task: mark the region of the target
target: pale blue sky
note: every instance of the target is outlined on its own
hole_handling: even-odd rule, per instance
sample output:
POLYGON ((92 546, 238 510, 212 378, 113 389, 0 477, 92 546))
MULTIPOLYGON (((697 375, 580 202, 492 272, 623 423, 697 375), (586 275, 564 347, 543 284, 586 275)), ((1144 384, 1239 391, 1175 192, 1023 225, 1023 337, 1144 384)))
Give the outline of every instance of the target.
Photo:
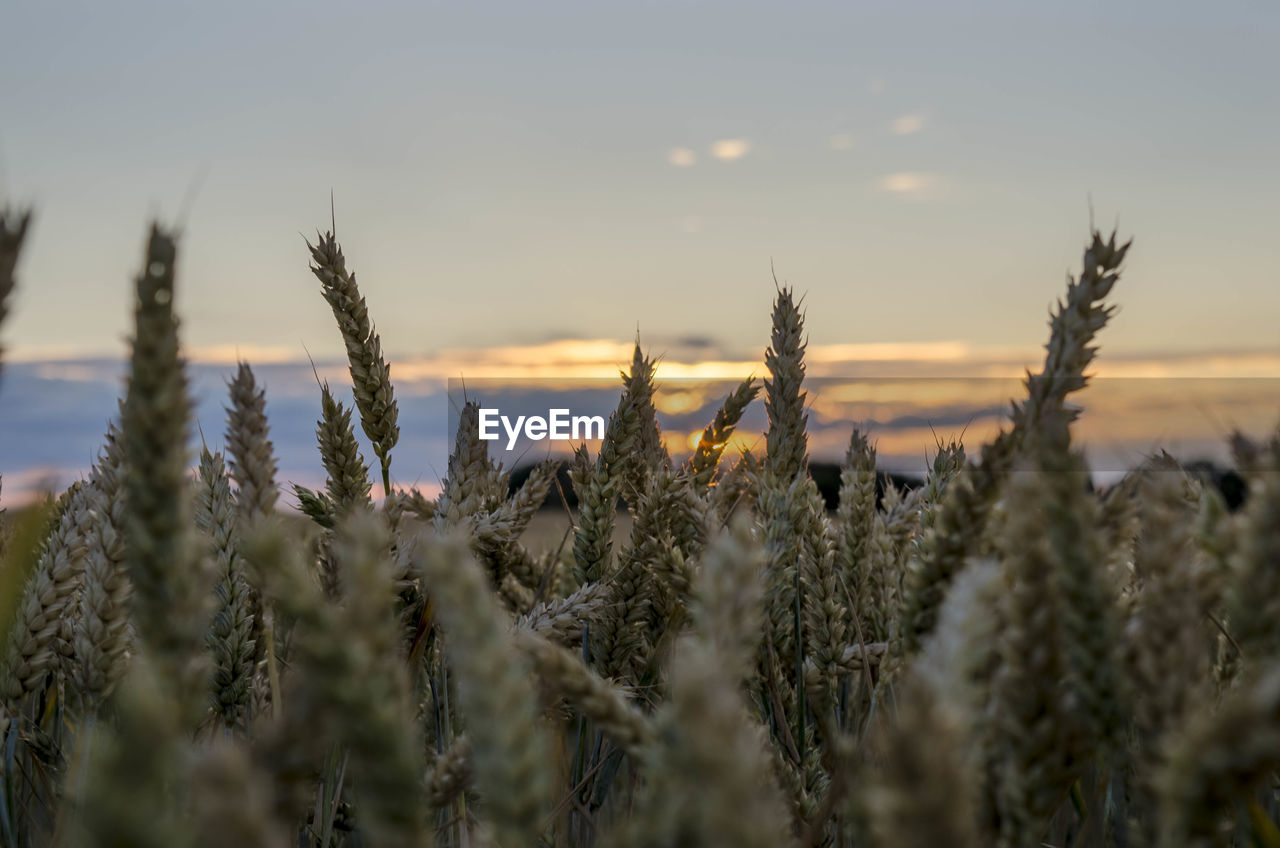
POLYGON ((336 193, 339 232, 392 355, 563 337, 629 338, 636 326, 653 339, 708 336, 727 349, 757 351, 767 343, 771 267, 808 294, 810 337, 823 344, 960 340, 978 344, 1033 345, 1043 340, 1046 308, 1079 258, 1091 197, 1100 219, 1138 237, 1127 277, 1115 294, 1123 310, 1103 342, 1111 349, 1171 350, 1276 347, 1280 299, 1280 50, 1280 6, 1273 2, 857 3, 90 4, 5 2, 0 7, 0 185, 9 196, 36 202, 39 216, 5 343, 17 358, 70 349, 87 355, 120 353, 129 327, 129 288, 148 214, 179 215, 191 186, 200 185, 187 220, 179 298, 187 343, 341 355, 339 341, 309 273, 300 234, 327 224, 330 188, 336 193), (716 141, 747 140, 746 155, 724 162, 710 153, 716 141))

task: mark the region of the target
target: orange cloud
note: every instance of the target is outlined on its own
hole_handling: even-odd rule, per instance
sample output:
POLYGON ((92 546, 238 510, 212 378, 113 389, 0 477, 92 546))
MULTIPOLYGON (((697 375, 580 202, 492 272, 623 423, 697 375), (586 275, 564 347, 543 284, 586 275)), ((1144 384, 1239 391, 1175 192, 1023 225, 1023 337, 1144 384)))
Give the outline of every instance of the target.
POLYGON ((900 172, 886 175, 880 179, 877 185, 880 190, 885 192, 907 196, 920 196, 935 184, 935 178, 930 174, 915 172, 900 172))
POLYGON ((747 155, 751 148, 751 143, 746 139, 736 138, 738 139, 726 139, 717 141, 712 144, 710 150, 712 156, 723 161, 731 161, 739 159, 747 155))
POLYGON ((668 152, 667 159, 668 163, 674 166, 681 167, 688 167, 696 164, 696 156, 694 152, 688 148, 678 147, 672 149, 668 152))

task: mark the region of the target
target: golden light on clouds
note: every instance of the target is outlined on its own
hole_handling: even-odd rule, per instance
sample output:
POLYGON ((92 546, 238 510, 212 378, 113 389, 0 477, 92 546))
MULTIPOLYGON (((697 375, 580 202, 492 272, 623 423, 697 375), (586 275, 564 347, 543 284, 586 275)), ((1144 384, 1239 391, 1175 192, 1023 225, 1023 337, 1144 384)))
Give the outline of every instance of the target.
POLYGON ((689 363, 683 363, 664 359, 658 363, 655 373, 657 378, 676 379, 725 380, 740 380, 753 373, 762 372, 762 363, 751 361, 712 360, 689 363))
MULTIPOLYGON (((184 347, 183 354, 190 361, 208 364, 236 364, 242 361, 258 364, 280 364, 297 362, 302 352, 297 346, 244 343, 233 344, 196 345, 184 347)), ((101 354, 87 353, 83 349, 68 345, 50 346, 26 346, 11 353, 6 350, 6 360, 10 362, 34 362, 43 363, 101 358, 101 354)))
POLYGON ((1261 352, 1246 353, 1215 353, 1167 358, 1151 357, 1133 357, 1109 360, 1104 355, 1091 370, 1096 378, 1172 378, 1193 379, 1280 378, 1280 354, 1261 352))
MULTIPOLYGON (((808 345, 805 354, 810 377, 915 378, 1021 379, 1028 368, 1038 368, 1044 356, 1041 346, 982 345, 958 340, 808 345)), ((480 348, 454 348, 423 356, 392 356, 394 380, 409 382, 457 378, 564 379, 615 379, 631 360, 635 341, 608 339, 559 339, 551 341, 480 348)), ((1090 372, 1094 378, 1280 378, 1280 352, 1254 350, 1167 356, 1152 354, 1102 355, 1090 372)), ((716 345, 686 348, 641 342, 657 359, 657 378, 672 380, 736 381, 764 373, 762 345, 757 359, 728 355, 716 345)), ((305 360, 287 348, 245 346, 191 348, 188 359, 197 364, 233 364, 240 358, 255 364, 294 363, 305 360)), ((322 377, 345 374, 346 362, 325 360, 317 363, 322 377)), ((43 367, 52 368, 60 360, 44 360, 43 367)))
POLYGON ((698 411, 713 399, 709 386, 701 384, 696 384, 687 390, 681 389, 661 392, 654 397, 654 403, 657 411, 666 414, 675 415, 698 411))
MULTIPOLYGON (((393 379, 397 382, 415 382, 458 378, 528 380, 615 380, 631 360, 634 343, 604 339, 573 339, 531 344, 472 349, 450 349, 428 357, 401 357, 393 360, 393 379)), ((658 379, 740 380, 763 369, 762 362, 711 357, 694 361, 681 361, 663 354, 657 363, 655 372, 658 379)))
POLYGON ((875 408, 893 415, 917 414, 952 406, 1002 404, 1005 400, 1020 394, 1021 380, 1009 378, 1004 380, 940 378, 872 378, 844 382, 832 377, 832 385, 824 385, 810 405, 827 420, 866 418, 867 412, 855 412, 854 407, 864 409, 875 408))
POLYGON ((926 121, 923 115, 917 114, 907 114, 899 117, 894 120, 892 124, 892 131, 898 135, 910 135, 920 132, 925 126, 926 121))
POLYGON ((393 379, 400 381, 445 380, 455 378, 494 379, 498 378, 515 380, 536 379, 556 380, 573 379, 592 380, 617 378, 620 366, 630 361, 634 343, 605 339, 563 339, 550 342, 471 349, 449 349, 427 357, 401 357, 393 361, 393 379))
POLYGON ((737 138, 716 141, 711 145, 710 152, 714 158, 724 161, 732 161, 742 158, 748 154, 751 148, 751 143, 746 139, 737 138))
POLYGON ((241 345, 224 344, 195 347, 189 354, 199 361, 212 363, 235 364, 241 361, 262 364, 275 364, 291 362, 297 360, 297 350, 293 347, 281 345, 241 345))
MULTIPOLYGON (((958 438, 975 450, 1007 422, 1010 401, 1023 397, 1025 370, 1038 370, 1045 354, 1038 346, 987 345, 963 340, 934 340, 908 343, 811 344, 806 354, 810 453, 816 461, 839 461, 855 425, 872 436, 884 469, 919 474, 938 443, 958 438)), ((1280 404, 1280 348, 1167 353, 1105 350, 1091 369, 1090 385, 1071 400, 1083 410, 1073 432, 1097 476, 1117 472, 1164 447, 1179 458, 1210 458, 1227 463, 1226 438, 1234 428, 1255 437, 1273 432, 1280 404)), ((444 467, 447 438, 440 414, 442 395, 458 389, 447 381, 463 378, 465 391, 501 405, 505 399, 542 408, 587 404, 593 414, 614 408, 621 390, 620 374, 632 362, 633 339, 561 339, 493 347, 453 348, 418 356, 392 355, 392 377, 406 414, 421 441, 405 448, 429 489, 434 467, 444 467)), ((726 395, 746 376, 765 377, 764 345, 738 352, 707 339, 643 340, 657 364, 654 403, 673 456, 691 450, 726 395)), ((282 440, 310 439, 314 423, 315 375, 301 351, 243 346, 190 347, 187 352, 199 391, 217 392, 238 357, 262 366, 282 440)), ((10 390, 27 385, 46 386, 79 411, 84 385, 118 388, 123 363, 115 358, 67 358, 11 362, 21 379, 7 385, 10 390)), ((6 501, 36 495, 47 478, 63 484, 86 472, 77 456, 13 468, 6 475, 6 501)), ((742 449, 762 450, 763 406, 757 399, 728 444, 727 463, 742 449)), ((319 378, 344 391, 349 382, 347 362, 337 355, 316 361, 319 378)), ((322 485, 310 463, 282 465, 284 478, 306 485, 322 485)), ((505 457, 509 462, 530 461, 547 448, 540 444, 529 453, 505 457)), ((215 401, 205 413, 221 419, 221 408, 215 401)))
POLYGON ((944 361, 963 361, 984 358, 1022 357, 1038 349, 1032 348, 992 347, 979 350, 969 343, 958 341, 935 341, 908 343, 863 343, 814 345, 806 350, 806 360, 810 362, 893 361, 906 360, 927 362, 944 361))
POLYGON ((687 148, 679 147, 671 149, 668 153, 667 158, 668 163, 674 166, 681 167, 688 167, 694 165, 696 161, 696 157, 695 152, 687 148))
MULTIPOLYGON (((1037 347, 988 346, 955 341, 814 345, 807 349, 811 455, 817 460, 834 461, 843 453, 853 425, 870 432, 887 467, 918 473, 939 441, 958 439, 975 446, 990 440, 1007 419, 1010 401, 1023 396, 1025 370, 1038 368, 1044 352, 1037 347)), ((1119 355, 1099 363, 1089 387, 1074 399, 1084 408, 1076 433, 1103 471, 1141 458, 1143 452, 1166 446, 1190 456, 1215 455, 1231 425, 1248 432, 1266 432, 1277 412, 1269 383, 1252 377, 1280 378, 1280 353, 1249 351, 1198 356, 1119 355)), ((598 339, 562 341, 455 353, 407 364, 410 370, 447 376, 494 377, 516 381, 545 380, 549 391, 563 389, 576 378, 607 379, 613 387, 631 358, 632 343, 598 339)), ((660 343, 652 351, 658 357, 654 403, 660 415, 678 421, 662 428, 672 454, 684 454, 697 445, 702 425, 737 380, 764 373, 762 361, 716 355, 714 348, 664 350, 660 343)), ((759 445, 760 429, 754 423, 735 433, 728 455, 759 445)))

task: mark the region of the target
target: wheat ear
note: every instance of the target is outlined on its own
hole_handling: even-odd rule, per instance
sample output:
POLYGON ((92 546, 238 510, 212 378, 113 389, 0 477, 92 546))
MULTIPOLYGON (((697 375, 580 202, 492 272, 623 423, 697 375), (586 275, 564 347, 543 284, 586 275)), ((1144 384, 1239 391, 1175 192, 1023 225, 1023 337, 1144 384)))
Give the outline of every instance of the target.
POLYGON ((1001 629, 996 646, 999 664, 991 686, 991 712, 998 765, 994 789, 1001 845, 1028 848, 1038 843, 1048 816, 1070 785, 1069 756, 1074 749, 1070 736, 1074 725, 1059 688, 1068 668, 1062 641, 1062 604, 1056 580, 1056 564, 1045 534, 1048 496, 1042 476, 1031 469, 1015 471, 1010 481, 1009 498, 1014 506, 1001 533, 1000 547, 1006 591, 1000 612, 1001 629))
POLYGON ((448 748, 438 754, 433 764, 427 781, 429 802, 437 809, 442 810, 447 808, 453 801, 470 787, 473 779, 471 767, 471 747, 469 739, 464 735, 456 736, 448 748))
POLYGON ((579 501, 578 520, 574 538, 574 560, 573 575, 579 585, 601 581, 611 571, 612 537, 618 497, 622 488, 622 477, 630 454, 636 450, 640 440, 641 418, 639 408, 629 392, 624 391, 617 408, 611 416, 595 462, 589 462, 584 445, 576 455, 576 464, 571 473, 579 501))
POLYGON ((765 404, 768 416, 764 473, 785 487, 808 466, 806 427, 807 415, 804 409, 806 394, 802 389, 805 374, 804 355, 803 317, 791 289, 782 287, 778 293, 773 310, 771 347, 765 353, 765 364, 770 376, 765 379, 765 404))
POLYGON ((191 525, 190 488, 186 482, 188 425, 190 413, 184 364, 179 351, 178 322, 174 313, 176 242, 174 235, 153 224, 142 269, 136 281, 135 331, 121 426, 125 459, 125 558, 134 590, 133 606, 138 633, 152 655, 161 685, 194 710, 204 703, 196 697, 205 690, 204 637, 209 586, 188 532, 191 525))
POLYGON ((379 845, 412 846, 424 844, 423 823, 416 801, 422 790, 423 763, 407 698, 408 689, 395 609, 387 530, 379 516, 363 511, 353 513, 337 530, 333 552, 343 587, 343 607, 334 606, 305 567, 282 527, 268 524, 255 531, 246 542, 246 555, 279 613, 294 622, 291 663, 302 671, 290 712, 293 721, 309 717, 301 727, 309 736, 338 743, 350 753, 354 792, 365 812, 361 818, 371 838, 379 845))
MULTIPOLYGON (((1061 414, 1066 396, 1084 387, 1087 380, 1085 373, 1098 352, 1092 340, 1114 314, 1114 307, 1103 304, 1119 278, 1119 270, 1132 243, 1118 244, 1115 231, 1105 241, 1100 232, 1094 231, 1082 259, 1082 269, 1078 279, 1069 278, 1065 300, 1059 301, 1050 320, 1051 333, 1041 372, 1026 378, 1027 399, 1015 406, 1012 416, 1013 426, 1020 443, 1044 418, 1061 414)), ((1069 421, 1075 414, 1067 411, 1069 421)))
POLYGON ((562 695, 585 717, 591 721, 625 751, 634 756, 641 756, 654 740, 654 730, 648 718, 642 714, 623 691, 591 670, 577 655, 530 632, 520 630, 516 635, 516 645, 530 660, 536 672, 549 687, 562 695))
POLYGON ((537 605, 517 620, 515 629, 539 635, 557 643, 567 645, 579 641, 582 637, 584 626, 592 623, 604 614, 612 596, 611 588, 607 584, 593 583, 581 587, 567 597, 551 600, 537 605))
POLYGON ((183 745, 184 717, 174 707, 170 688, 146 656, 135 657, 112 702, 116 720, 110 724, 99 724, 94 734, 84 796, 78 799, 78 819, 70 843, 85 846, 133 846, 137 848, 169 848, 190 845, 193 835, 179 799, 189 787, 187 761, 190 750, 183 745))
POLYGON ((1158 776, 1160 841, 1162 848, 1188 848, 1221 844, 1222 823, 1235 812, 1237 806, 1280 768, 1280 666, 1272 665, 1259 671, 1256 678, 1233 690, 1217 710, 1200 709, 1170 743, 1167 763, 1158 776))
POLYGON ((265 405, 265 390, 258 387, 252 370, 248 363, 240 362, 236 374, 229 384, 231 405, 227 410, 226 444, 230 462, 230 473, 238 488, 237 502, 241 515, 250 520, 273 514, 278 496, 278 489, 275 478, 277 465, 269 435, 269 428, 265 405))
POLYGON ((734 520, 727 531, 710 540, 702 559, 702 566, 696 579, 692 616, 696 630, 722 660, 727 676, 745 681, 753 667, 764 623, 763 602, 764 593, 763 572, 764 557, 748 520, 734 520))
POLYGON ((334 399, 326 382, 321 388, 321 417, 317 423, 316 433, 323 466, 327 474, 326 491, 336 513, 342 515, 355 506, 369 503, 371 487, 368 469, 360 452, 351 421, 351 412, 334 399))
POLYGON ((623 375, 625 393, 637 413, 637 436, 634 448, 623 457, 621 494, 630 503, 634 504, 646 489, 649 475, 670 464, 670 458, 663 443, 654 403, 656 364, 642 352, 638 339, 635 344, 630 370, 623 375))
POLYGON ((877 767, 868 777, 869 785, 862 801, 866 809, 873 844, 881 848, 933 848, 940 845, 974 848, 980 844, 972 789, 976 782, 964 754, 963 725, 949 701, 910 678, 901 685, 896 717, 885 721, 874 738, 874 762, 877 767))
MULTIPOLYGON (((0 325, 6 319, 9 308, 9 301, 16 286, 16 267, 31 220, 31 211, 6 208, 0 208, 0 325)), ((0 346, 0 363, 3 359, 3 348, 0 346)))
POLYGON ((753 376, 744 380, 728 395, 711 422, 704 429, 693 452, 685 464, 698 491, 704 491, 711 485, 728 441, 746 409, 759 393, 760 387, 753 376))
POLYGON ((1227 593, 1228 616, 1232 633, 1243 654, 1243 663, 1262 663, 1280 656, 1280 636, 1275 623, 1280 620, 1280 578, 1276 564, 1280 559, 1280 471, 1280 442, 1274 441, 1261 450, 1253 464, 1248 499, 1227 593))
POLYGON ((15 272, 17 264, 30 223, 31 213, 29 209, 17 209, 6 207, 0 210, 0 323, 6 318, 8 313, 8 300, 16 286, 15 272))
POLYGON ((195 848, 214 848, 233 844, 239 848, 266 848, 286 844, 288 833, 272 805, 274 787, 246 744, 221 740, 212 746, 198 750, 194 756, 190 774, 191 825, 196 837, 195 848))
POLYGON ((382 353, 380 339, 370 319, 365 299, 358 288, 354 272, 347 269, 344 255, 333 232, 319 234, 315 245, 308 244, 312 259, 311 270, 320 282, 323 295, 331 308, 340 330, 347 352, 355 402, 360 414, 362 427, 380 461, 385 494, 390 494, 389 468, 391 453, 399 438, 398 409, 390 379, 390 367, 382 353))
POLYGON ((1202 564, 1190 533, 1194 514, 1186 500, 1182 470, 1167 467, 1162 470, 1153 469, 1140 475, 1139 531, 1133 565, 1138 594, 1125 627, 1123 649, 1129 683, 1139 695, 1133 704, 1134 757, 1138 770, 1128 788, 1137 812, 1140 837, 1150 843, 1157 836, 1159 824, 1153 816, 1157 789, 1153 781, 1163 766, 1168 739, 1212 692, 1210 656, 1213 637, 1196 589, 1202 564))
POLYGON ((495 509, 506 497, 505 486, 500 485, 500 473, 488 456, 487 443, 479 438, 479 405, 473 401, 467 401, 460 412, 454 448, 449 458, 446 477, 436 511, 436 527, 443 532, 467 519, 495 509))
POLYGON ((1088 756, 1098 747, 1105 751, 1117 743, 1130 715, 1130 694, 1120 666, 1121 638, 1117 590, 1107 569, 1099 535, 1098 504, 1088 493, 1088 473, 1083 458, 1070 450, 1069 416, 1061 414, 1043 422, 1028 444, 1045 487, 1046 529, 1062 604, 1061 610, 1062 642, 1065 652, 1064 696, 1074 707, 1075 722, 1082 732, 1082 756, 1088 756))
POLYGON ((771 758, 763 729, 753 722, 745 708, 736 682, 728 677, 721 657, 709 643, 697 638, 684 640, 677 646, 670 673, 671 701, 660 718, 660 733, 666 743, 657 754, 656 770, 652 778, 664 816, 671 820, 675 844, 704 845, 718 844, 762 848, 792 844, 787 828, 790 817, 772 772, 771 758))
POLYGON ((390 537, 382 518, 364 511, 353 513, 337 530, 334 552, 342 578, 344 607, 338 630, 352 642, 358 664, 338 701, 342 708, 342 735, 350 751, 357 799, 367 818, 369 835, 377 844, 410 846, 426 844, 418 801, 421 796, 423 765, 420 760, 422 746, 417 737, 410 704, 409 682, 396 609, 397 600, 390 537))
POLYGON ((472 764, 476 789, 485 801, 480 813, 491 826, 497 844, 533 845, 541 835, 550 800, 549 774, 545 766, 550 751, 538 720, 528 667, 512 643, 507 620, 486 585, 486 578, 470 554, 464 541, 457 538, 420 544, 415 556, 427 589, 438 599, 438 616, 445 631, 445 652, 457 681, 458 699, 472 746, 472 764))
POLYGON ((73 638, 73 657, 71 677, 85 713, 91 715, 111 692, 124 669, 126 654, 130 644, 129 612, 132 589, 125 566, 124 531, 125 510, 123 493, 124 461, 121 434, 114 424, 108 429, 105 447, 90 479, 93 516, 87 547, 83 585, 79 601, 80 609, 73 638))
POLYGON ((200 487, 194 523, 205 535, 216 573, 215 608, 207 639, 213 658, 212 703, 214 715, 226 728, 242 728, 246 726, 256 662, 255 617, 249 586, 245 578, 237 549, 237 516, 222 454, 212 454, 206 448, 202 452, 199 469, 200 487))
POLYGON ((77 481, 63 496, 57 510, 60 514, 52 532, 45 542, 33 573, 29 579, 8 638, 4 664, 0 677, 7 709, 14 715, 23 696, 42 687, 48 674, 58 665, 58 638, 64 616, 79 611, 74 608, 75 596, 84 576, 86 543, 94 516, 90 506, 90 486, 77 481))
POLYGON ((912 559, 900 628, 905 649, 914 653, 936 622, 937 611, 951 581, 972 554, 979 553, 990 509, 1025 440, 1043 421, 1065 413, 1069 422, 1075 414, 1064 407, 1066 396, 1086 386, 1085 372, 1097 354, 1093 341, 1115 310, 1103 303, 1119 278, 1119 270, 1131 243, 1118 244, 1114 231, 1107 241, 1095 230, 1083 255, 1081 275, 1076 279, 1069 278, 1066 299, 1057 304, 1050 321, 1051 332, 1042 369, 1026 378, 1027 398, 1012 406, 1012 426, 983 448, 981 465, 966 465, 948 487, 919 551, 912 559))

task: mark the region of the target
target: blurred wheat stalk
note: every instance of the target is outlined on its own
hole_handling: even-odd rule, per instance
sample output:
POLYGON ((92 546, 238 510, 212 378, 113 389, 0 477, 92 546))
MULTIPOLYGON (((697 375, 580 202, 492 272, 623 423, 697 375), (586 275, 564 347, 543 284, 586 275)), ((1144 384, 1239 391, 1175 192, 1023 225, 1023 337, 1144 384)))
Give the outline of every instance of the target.
MULTIPOLYGON (((1053 317, 1043 367, 1029 376, 1006 429, 971 462, 960 445, 941 445, 921 490, 885 488, 868 434, 852 431, 837 511, 829 513, 807 469, 804 316, 791 289, 777 291, 764 385, 748 378, 727 397, 690 458, 678 463, 665 450, 654 410, 654 363, 637 346, 599 452, 577 451, 569 469, 578 500, 570 545, 530 551, 521 535, 556 486, 556 464, 543 465, 515 492, 478 437, 476 405, 464 407, 441 496, 395 487, 390 456, 399 434, 391 373, 360 290, 332 231, 309 246, 311 267, 335 316, 351 366, 352 409, 322 386, 317 441, 327 483, 321 491, 293 487, 304 518, 281 514, 265 392, 246 362, 230 381, 224 453, 204 448, 193 476, 187 450, 190 409, 174 304, 178 238, 153 226, 137 282, 128 390, 91 474, 42 506, 6 518, 0 591, 3 758, 0 764, 0 843, 5 845, 474 846, 959 846, 1280 844, 1280 477, 1280 439, 1232 442, 1250 489, 1246 509, 1231 515, 1216 491, 1157 456, 1106 492, 1091 491, 1066 398, 1083 387, 1128 245, 1094 233, 1053 317), (769 422, 763 455, 722 456, 740 417, 762 389, 769 422), (356 438, 353 409, 376 457, 382 502, 356 438), (633 515, 629 537, 614 550, 615 521, 621 504, 633 515)), ((0 214, 0 318, 4 318, 30 216, 0 214)))

